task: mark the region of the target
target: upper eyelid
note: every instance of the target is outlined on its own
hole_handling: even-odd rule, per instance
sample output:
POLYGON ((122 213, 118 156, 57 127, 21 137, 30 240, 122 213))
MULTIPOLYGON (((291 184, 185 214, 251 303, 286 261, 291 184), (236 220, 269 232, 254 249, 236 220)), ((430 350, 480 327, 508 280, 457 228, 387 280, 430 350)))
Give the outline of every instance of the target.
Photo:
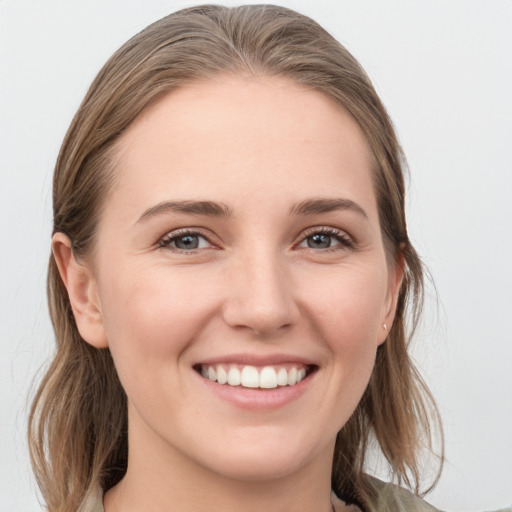
POLYGON ((205 233, 203 228, 195 227, 188 227, 184 228, 178 228, 167 232, 162 236, 158 237, 157 244, 162 247, 162 242, 173 239, 188 235, 196 235, 201 237, 208 241, 209 244, 214 245, 216 244, 211 240, 212 236, 209 234, 205 233))
POLYGON ((316 226, 312 226, 303 230, 304 233, 311 233, 327 231, 343 233, 347 233, 348 234, 345 230, 325 225, 318 225, 316 226))
POLYGON ((355 242, 354 237, 347 231, 343 229, 337 228, 330 226, 313 226, 304 230, 300 236, 304 238, 312 234, 319 233, 325 233, 333 235, 337 235, 348 238, 355 242))
POLYGON ((208 238, 212 235, 211 231, 201 227, 195 226, 187 226, 187 227, 172 229, 165 232, 160 238, 171 237, 189 234, 196 234, 208 238))

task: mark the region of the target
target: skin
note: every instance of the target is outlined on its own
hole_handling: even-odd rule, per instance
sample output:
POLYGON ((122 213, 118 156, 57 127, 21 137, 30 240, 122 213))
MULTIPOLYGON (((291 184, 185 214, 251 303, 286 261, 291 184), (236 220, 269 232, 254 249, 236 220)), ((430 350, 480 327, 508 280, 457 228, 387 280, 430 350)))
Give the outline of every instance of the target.
POLYGON ((57 232, 52 244, 82 337, 95 347, 109 347, 128 398, 130 463, 124 480, 105 495, 105 511, 171 511, 177 502, 181 511, 314 511, 330 510, 330 476, 335 436, 357 406, 372 372, 377 347, 384 342, 393 318, 402 271, 389 265, 380 230, 376 200, 372 184, 370 151, 358 125, 345 111, 323 95, 281 78, 226 77, 193 84, 157 100, 134 121, 119 140, 115 184, 102 210, 93 258, 88 263, 74 259, 66 236, 57 232), (278 354, 308 360, 317 370, 303 382, 302 394, 281 406, 243 408, 218 396, 193 367, 208 359, 233 355, 268 357, 278 354), (162 208, 156 213, 147 212, 163 202, 214 201, 229 210, 230 215, 207 215, 162 208), (350 201, 351 207, 298 215, 297 204, 321 198, 350 201), (187 228, 201 233, 197 250, 179 250, 176 245, 176 231, 187 228), (330 229, 321 239, 327 247, 315 246, 313 234, 330 229))

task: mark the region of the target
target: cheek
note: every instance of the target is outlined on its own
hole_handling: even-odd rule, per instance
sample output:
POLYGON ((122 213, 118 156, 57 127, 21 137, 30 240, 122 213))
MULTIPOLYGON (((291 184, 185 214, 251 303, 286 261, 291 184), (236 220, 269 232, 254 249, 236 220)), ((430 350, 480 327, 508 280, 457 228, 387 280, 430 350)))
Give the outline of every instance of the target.
POLYGON ((213 309, 212 295, 208 281, 202 280, 203 284, 199 288, 199 282, 185 272, 178 272, 167 269, 146 269, 126 268, 106 275, 102 288, 103 293, 101 298, 105 325, 110 348, 121 378, 129 373, 142 378, 146 371, 150 374, 155 371, 155 363, 166 361, 167 371, 175 367, 182 353, 198 333, 213 309))
POLYGON ((320 279, 317 277, 315 287, 309 286, 310 292, 306 307, 310 309, 312 318, 316 319, 318 330, 322 332, 333 349, 360 350, 365 345, 377 344, 378 335, 381 325, 381 319, 386 300, 387 284, 387 272, 379 270, 379 266, 362 266, 349 269, 342 268, 329 272, 320 279))
POLYGON ((373 369, 380 338, 382 312, 385 304, 387 288, 387 272, 378 272, 379 266, 374 265, 369 267, 352 268, 350 272, 345 268, 336 273, 332 272, 323 282, 323 286, 317 286, 312 290, 309 302, 309 316, 315 323, 312 328, 321 335, 321 341, 329 351, 330 367, 340 401, 344 404, 343 410, 350 412, 357 404, 367 384, 373 369))

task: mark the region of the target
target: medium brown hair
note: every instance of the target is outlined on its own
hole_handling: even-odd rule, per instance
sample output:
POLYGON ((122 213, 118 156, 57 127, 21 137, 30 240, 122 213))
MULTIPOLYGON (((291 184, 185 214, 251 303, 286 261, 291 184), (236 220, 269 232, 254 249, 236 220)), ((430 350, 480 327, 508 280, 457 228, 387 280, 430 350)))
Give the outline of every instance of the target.
MULTIPOLYGON (((345 108, 360 125, 371 149, 374 163, 373 174, 382 234, 390 262, 403 260, 405 269, 395 320, 385 343, 379 347, 371 380, 354 414, 338 434, 332 472, 332 487, 339 495, 372 510, 376 490, 363 471, 369 444, 375 438, 398 483, 404 483, 418 494, 420 482, 419 455, 424 447, 432 451, 433 426, 439 425, 436 405, 408 355, 408 340, 421 312, 423 293, 423 266, 408 238, 404 209, 404 160, 393 126, 367 75, 350 53, 312 19, 285 8, 268 5, 231 8, 208 5, 179 11, 152 24, 130 40, 112 56, 96 77, 70 126, 56 164, 53 186, 54 231, 68 234, 76 258, 91 257, 100 210, 113 181, 116 143, 127 126, 157 97, 197 80, 221 74, 240 74, 258 76, 282 76, 324 94, 345 108)), ((29 420, 30 451, 36 476, 50 512, 76 510, 86 494, 99 485, 106 491, 122 479, 127 466, 127 402, 108 349, 95 349, 82 339, 76 326, 65 287, 59 275, 54 256, 50 257, 48 279, 48 301, 57 343, 56 354, 35 396, 29 420)))

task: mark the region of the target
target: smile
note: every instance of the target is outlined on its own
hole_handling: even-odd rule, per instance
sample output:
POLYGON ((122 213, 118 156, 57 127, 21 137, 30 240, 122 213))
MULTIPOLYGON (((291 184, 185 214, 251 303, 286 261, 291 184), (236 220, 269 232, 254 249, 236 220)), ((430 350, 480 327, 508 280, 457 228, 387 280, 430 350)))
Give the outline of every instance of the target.
POLYGON ((236 387, 270 389, 287 386, 294 386, 302 381, 311 372, 312 368, 301 364, 281 366, 282 365, 260 367, 249 365, 220 364, 212 365, 203 364, 199 366, 198 371, 203 377, 219 384, 236 387))

